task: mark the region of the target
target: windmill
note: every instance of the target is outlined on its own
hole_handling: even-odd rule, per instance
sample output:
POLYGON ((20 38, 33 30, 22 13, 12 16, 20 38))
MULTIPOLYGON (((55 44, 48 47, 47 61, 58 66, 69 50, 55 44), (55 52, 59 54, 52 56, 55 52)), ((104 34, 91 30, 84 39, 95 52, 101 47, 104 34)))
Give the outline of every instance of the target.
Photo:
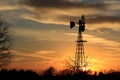
MULTIPOLYGON (((80 70, 84 70, 86 67, 85 52, 84 51, 84 42, 88 42, 84 40, 83 39, 82 33, 85 31, 85 19, 84 15, 82 15, 80 20, 79 20, 77 24, 79 25, 78 34, 77 40, 76 43, 76 50, 75 55, 74 66, 74 70, 79 71, 80 70)), ((73 29, 71 28, 75 27, 75 22, 74 21, 70 21, 70 28, 73 29)))

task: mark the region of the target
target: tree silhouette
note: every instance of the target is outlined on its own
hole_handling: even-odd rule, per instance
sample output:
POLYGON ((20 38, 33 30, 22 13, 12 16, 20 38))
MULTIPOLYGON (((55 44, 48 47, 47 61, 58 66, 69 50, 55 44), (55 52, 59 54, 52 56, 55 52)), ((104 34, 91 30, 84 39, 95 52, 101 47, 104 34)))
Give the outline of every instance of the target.
POLYGON ((53 76, 55 70, 54 67, 50 66, 52 67, 50 67, 44 71, 44 75, 48 76, 50 76, 48 77, 53 76))
POLYGON ((8 21, 3 20, 1 16, 0 17, 0 68, 2 68, 6 66, 7 64, 8 66, 8 64, 11 60, 12 56, 11 52, 12 42, 12 40, 13 42, 12 37, 10 33, 10 29, 12 29, 9 27, 13 26, 7 22, 8 21))

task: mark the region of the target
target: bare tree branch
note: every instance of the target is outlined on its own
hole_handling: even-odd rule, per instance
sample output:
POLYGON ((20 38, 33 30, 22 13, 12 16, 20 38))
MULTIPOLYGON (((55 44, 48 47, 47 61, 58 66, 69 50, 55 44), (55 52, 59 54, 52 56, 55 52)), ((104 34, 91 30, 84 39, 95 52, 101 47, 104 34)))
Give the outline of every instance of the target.
POLYGON ((9 23, 5 21, 0 17, 0 68, 2 68, 6 66, 10 63, 12 57, 11 50, 12 45, 13 41, 12 36, 10 31, 11 27, 11 23, 10 25, 9 23))

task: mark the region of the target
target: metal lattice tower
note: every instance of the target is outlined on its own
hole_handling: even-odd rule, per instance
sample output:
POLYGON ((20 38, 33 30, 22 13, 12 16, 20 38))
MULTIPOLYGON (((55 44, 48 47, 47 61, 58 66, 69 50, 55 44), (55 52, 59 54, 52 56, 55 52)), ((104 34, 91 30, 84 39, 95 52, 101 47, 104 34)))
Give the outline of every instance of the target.
MULTIPOLYGON (((76 71, 83 70, 83 67, 85 70, 86 64, 85 58, 84 47, 84 42, 87 42, 83 40, 83 38, 82 34, 85 30, 85 25, 84 14, 83 16, 82 14, 81 19, 80 21, 79 19, 78 26, 79 24, 78 35, 77 39, 76 44, 77 42, 76 47, 75 59, 74 64, 74 68, 76 71)), ((70 24, 70 28, 73 28, 75 26, 75 22, 71 21, 70 24)))

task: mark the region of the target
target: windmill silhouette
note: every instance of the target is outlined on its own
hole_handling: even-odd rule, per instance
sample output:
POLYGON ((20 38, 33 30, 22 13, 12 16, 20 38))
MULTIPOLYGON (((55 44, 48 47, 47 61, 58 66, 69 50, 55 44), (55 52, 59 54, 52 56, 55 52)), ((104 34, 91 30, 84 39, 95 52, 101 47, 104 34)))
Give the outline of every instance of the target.
MULTIPOLYGON (((84 40, 83 39, 82 33, 85 31, 85 18, 83 14, 81 17, 81 21, 80 19, 77 24, 79 25, 78 34, 76 44, 76 50, 75 54, 74 67, 73 65, 75 71, 76 69, 76 71, 83 70, 81 71, 85 70, 87 65, 86 64, 85 56, 84 47, 84 42, 88 42, 84 40)), ((75 27, 75 22, 74 21, 70 21, 70 28, 73 29, 71 28, 75 27)))

